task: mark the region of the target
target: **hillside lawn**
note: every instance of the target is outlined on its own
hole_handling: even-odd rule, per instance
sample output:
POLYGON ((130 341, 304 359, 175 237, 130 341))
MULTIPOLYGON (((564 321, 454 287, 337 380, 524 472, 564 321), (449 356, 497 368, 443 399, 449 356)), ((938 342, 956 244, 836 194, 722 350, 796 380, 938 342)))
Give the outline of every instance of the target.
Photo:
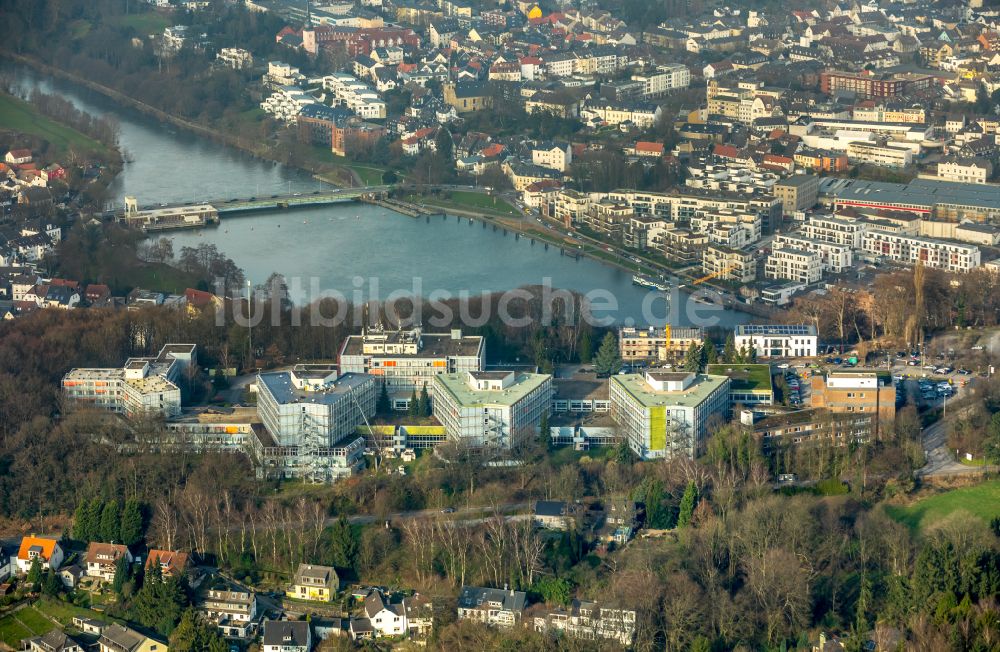
POLYGON ((992 518, 1000 517, 1000 480, 990 480, 974 486, 949 491, 924 498, 909 506, 887 506, 886 510, 891 517, 916 531, 923 531, 937 523, 955 511, 964 511, 988 524, 992 518))
POLYGON ((103 144, 69 127, 54 121, 43 115, 27 102, 5 93, 0 93, 0 129, 37 136, 47 141, 63 155, 72 148, 82 152, 87 151, 102 152, 108 150, 103 144))

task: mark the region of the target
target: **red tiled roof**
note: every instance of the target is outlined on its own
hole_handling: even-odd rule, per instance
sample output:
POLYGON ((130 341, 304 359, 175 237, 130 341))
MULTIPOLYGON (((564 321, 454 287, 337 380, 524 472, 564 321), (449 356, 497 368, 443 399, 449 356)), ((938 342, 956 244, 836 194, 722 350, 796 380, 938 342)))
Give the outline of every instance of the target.
POLYGON ((497 143, 492 144, 488 145, 481 150, 481 156, 488 157, 497 156, 505 150, 504 145, 497 143))
POLYGON ((638 141, 635 145, 635 150, 638 152, 648 152, 662 154, 665 146, 661 143, 646 141, 638 141))
POLYGON ((187 288, 185 291, 185 299, 188 304, 199 309, 213 304, 216 299, 215 295, 211 293, 191 288, 187 288))

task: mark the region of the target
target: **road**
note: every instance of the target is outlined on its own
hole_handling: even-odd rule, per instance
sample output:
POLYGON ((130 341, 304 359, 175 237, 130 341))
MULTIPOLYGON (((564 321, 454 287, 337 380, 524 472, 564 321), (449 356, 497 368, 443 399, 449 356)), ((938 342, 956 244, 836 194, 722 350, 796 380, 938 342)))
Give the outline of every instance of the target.
MULTIPOLYGON (((392 513, 384 517, 367 514, 348 516, 347 521, 353 524, 367 524, 376 523, 384 520, 394 523, 404 520, 427 518, 442 514, 442 509, 427 509, 392 513)), ((495 506, 475 506, 471 507, 456 508, 454 512, 447 514, 450 520, 469 525, 480 523, 486 520, 493 511, 495 506), (476 518, 458 518, 462 516, 477 515, 481 515, 476 518)), ((500 512, 505 514, 525 510, 531 507, 531 503, 506 503, 495 507, 500 512)), ((338 520, 340 516, 327 519, 327 525, 331 525, 338 520)), ((524 515, 514 515, 507 518, 518 519, 524 515)))

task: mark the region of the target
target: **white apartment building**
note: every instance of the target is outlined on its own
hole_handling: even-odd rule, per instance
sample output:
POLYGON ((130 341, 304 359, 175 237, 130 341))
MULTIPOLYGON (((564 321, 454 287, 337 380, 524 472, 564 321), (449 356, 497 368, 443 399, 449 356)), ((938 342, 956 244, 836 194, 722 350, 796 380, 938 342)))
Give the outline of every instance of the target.
POLYGON ((829 215, 811 216, 800 228, 803 236, 813 240, 847 246, 855 250, 860 249, 862 245, 862 240, 865 230, 865 222, 850 218, 842 218, 829 215))
POLYGON ((645 98, 653 98, 661 96, 672 90, 680 88, 687 88, 690 84, 691 75, 689 69, 681 64, 674 63, 658 66, 653 73, 632 75, 632 81, 643 82, 643 89, 642 93, 645 98))
POLYGON ((848 143, 846 152, 849 160, 853 162, 867 163, 883 167, 896 168, 905 168, 913 163, 913 151, 909 148, 891 144, 866 141, 853 141, 848 143))
POLYGON ((512 627, 520 623, 527 600, 527 596, 525 592, 520 591, 468 586, 463 586, 457 602, 457 615, 459 620, 466 619, 504 628, 512 627))
POLYGON ((554 631, 571 637, 589 640, 600 639, 613 640, 626 647, 630 646, 634 638, 636 626, 636 612, 632 610, 604 607, 593 601, 574 600, 568 610, 558 609, 534 617, 534 630, 540 632, 554 631))
POLYGON ((702 250, 702 271, 705 276, 738 283, 752 283, 756 278, 756 272, 757 264, 752 254, 727 247, 716 245, 711 245, 702 250))
POLYGON ((305 77, 298 68, 286 63, 278 61, 269 61, 267 72, 264 77, 265 84, 276 86, 292 86, 305 81, 305 77))
POLYGON ((920 263, 928 267, 954 272, 967 272, 981 265, 981 253, 979 247, 974 245, 941 241, 922 237, 873 230, 865 233, 862 246, 865 252, 886 257, 894 261, 911 265, 920 263))
POLYGON ((609 125, 617 125, 622 123, 629 122, 639 129, 646 129, 654 126, 663 112, 660 106, 651 104, 622 102, 616 103, 598 101, 584 107, 580 114, 584 121, 592 123, 603 123, 609 125))
POLYGON ((729 393, 730 377, 701 375, 690 372, 673 372, 652 370, 642 374, 615 375, 609 379, 609 393, 611 404, 611 415, 631 449, 642 459, 685 457, 693 459, 697 455, 706 436, 708 423, 713 417, 725 420, 729 407, 729 393))
POLYGON ((450 439, 474 448, 516 449, 536 435, 542 416, 549 413, 554 392, 551 375, 520 373, 509 371, 468 371, 464 372, 437 375, 434 379, 433 413, 445 428, 450 439))
POLYGON ((569 167, 572 162, 572 146, 568 143, 544 142, 533 146, 531 151, 532 155, 532 163, 535 165, 555 170, 561 172, 565 172, 569 167))
POLYGON ((386 115, 386 104, 375 91, 369 85, 346 73, 336 73, 322 77, 322 87, 333 94, 333 105, 344 107, 351 110, 360 117, 367 119, 384 119, 386 115))
POLYGON ((315 99, 308 93, 300 88, 292 86, 280 86, 260 104, 260 108, 277 119, 287 123, 294 123, 303 107, 316 103, 315 99))
POLYGON ((815 357, 818 349, 818 338, 815 325, 760 325, 752 324, 736 326, 735 343, 737 349, 745 348, 754 350, 759 358, 815 357))
POLYGON ((165 28, 162 37, 162 42, 165 49, 173 51, 178 51, 183 48, 188 36, 188 27, 184 25, 177 25, 165 28))
POLYGON ((229 67, 238 70, 251 68, 253 64, 253 55, 247 50, 242 48, 230 47, 221 49, 217 55, 217 59, 221 61, 229 67))
POLYGON ((822 277, 822 264, 820 254, 816 252, 798 248, 788 245, 779 246, 777 242, 765 263, 765 278, 772 279, 782 279, 802 283, 807 285, 819 282, 822 277))
POLYGON ((130 358, 122 368, 74 368, 64 376, 61 383, 64 396, 71 401, 85 403, 130 417, 148 415, 177 416, 181 411, 181 392, 178 385, 184 373, 196 360, 196 344, 166 344, 155 358, 130 358))
POLYGON ((445 373, 458 373, 483 370, 485 359, 484 339, 480 336, 464 336, 459 328, 447 333, 425 333, 418 327, 411 330, 392 331, 379 328, 366 329, 362 334, 346 338, 339 353, 338 361, 341 373, 370 374, 386 384, 394 409, 406 409, 413 391, 420 392, 425 386, 431 394, 434 390, 434 376, 445 373))
POLYGON ((211 622, 215 623, 224 637, 243 638, 249 638, 253 632, 253 626, 257 616, 257 602, 256 595, 253 591, 209 589, 200 604, 199 609, 211 622))
POLYGON ((820 256, 822 272, 840 273, 853 267, 853 251, 849 246, 812 239, 796 233, 778 235, 775 239, 774 247, 783 249, 787 247, 816 253, 820 256))
POLYGON ((937 178, 940 180, 966 183, 985 184, 992 171, 992 165, 984 160, 950 160, 937 163, 937 178))

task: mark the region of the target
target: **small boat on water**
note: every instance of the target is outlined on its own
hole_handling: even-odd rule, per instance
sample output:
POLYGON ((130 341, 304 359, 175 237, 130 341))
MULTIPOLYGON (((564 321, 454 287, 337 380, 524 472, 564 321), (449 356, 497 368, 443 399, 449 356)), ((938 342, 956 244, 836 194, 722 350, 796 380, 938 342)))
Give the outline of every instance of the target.
POLYGON ((666 292, 669 291, 669 285, 668 285, 664 283, 654 282, 653 287, 657 290, 662 292, 666 292))
POLYGON ((633 275, 632 280, 633 284, 643 287, 651 288, 655 288, 655 283, 650 279, 643 277, 639 275, 633 275))

